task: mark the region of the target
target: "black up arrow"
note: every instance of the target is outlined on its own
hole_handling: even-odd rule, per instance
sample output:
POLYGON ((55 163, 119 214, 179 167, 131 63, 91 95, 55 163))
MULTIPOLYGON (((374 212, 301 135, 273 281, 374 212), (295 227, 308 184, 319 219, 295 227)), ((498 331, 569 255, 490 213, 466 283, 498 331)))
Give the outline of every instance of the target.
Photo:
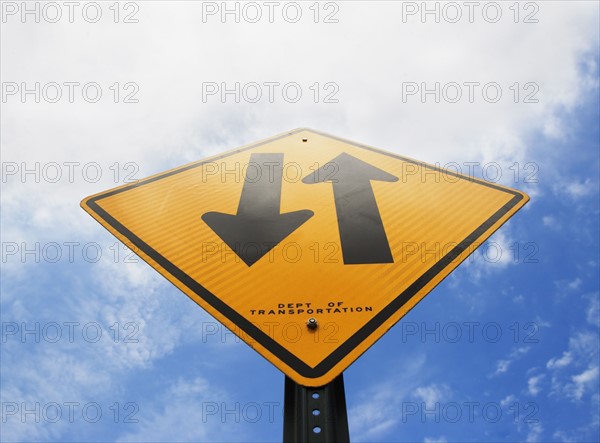
POLYGON ((309 210, 301 210, 283 214, 280 213, 281 192, 284 154, 273 154, 253 153, 251 157, 236 215, 214 212, 205 213, 202 218, 207 225, 250 267, 315 214, 309 210))
POLYGON ((303 179, 304 183, 311 184, 329 181, 333 184, 333 189, 342 251, 345 264, 393 263, 393 259, 372 188, 370 182, 372 180, 395 182, 398 178, 386 172, 348 154, 343 153, 303 179))

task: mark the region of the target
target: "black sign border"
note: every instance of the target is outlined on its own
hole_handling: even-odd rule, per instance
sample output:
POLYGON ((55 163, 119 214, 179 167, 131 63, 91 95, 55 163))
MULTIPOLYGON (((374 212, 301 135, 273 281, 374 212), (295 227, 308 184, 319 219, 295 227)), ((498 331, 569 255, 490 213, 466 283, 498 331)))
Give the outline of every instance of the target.
POLYGON ((335 366, 412 298, 426 285, 439 274, 455 259, 477 241, 480 237, 524 198, 522 193, 475 178, 469 177, 392 153, 383 151, 307 128, 300 128, 273 138, 268 139, 240 149, 228 152, 208 160, 195 163, 148 178, 124 187, 119 188, 94 196, 87 201, 87 206, 114 229, 147 255, 173 277, 202 299, 276 357, 303 377, 316 378, 323 376, 335 366), (383 155, 462 179, 477 183, 513 195, 513 198, 470 234, 423 274, 360 329, 315 367, 309 366, 205 288, 151 247, 99 206, 98 201, 103 199, 203 165, 295 134, 303 131, 307 131, 383 155))

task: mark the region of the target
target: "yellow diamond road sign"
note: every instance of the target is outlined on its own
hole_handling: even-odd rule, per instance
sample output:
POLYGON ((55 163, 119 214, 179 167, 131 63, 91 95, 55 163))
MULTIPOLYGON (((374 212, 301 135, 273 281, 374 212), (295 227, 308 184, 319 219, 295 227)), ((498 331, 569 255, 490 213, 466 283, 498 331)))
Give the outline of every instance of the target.
POLYGON ((400 319, 486 239, 529 200, 528 195, 518 191, 308 129, 299 129, 204 160, 199 161, 83 199, 81 207, 182 291, 300 385, 321 387, 334 379, 400 319))

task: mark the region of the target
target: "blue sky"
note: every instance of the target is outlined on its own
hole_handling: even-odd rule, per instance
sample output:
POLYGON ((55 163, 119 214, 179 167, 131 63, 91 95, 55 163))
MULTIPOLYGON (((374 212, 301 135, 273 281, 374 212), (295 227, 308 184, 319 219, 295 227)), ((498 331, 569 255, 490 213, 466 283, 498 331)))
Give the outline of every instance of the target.
POLYGON ((202 3, 122 2, 118 21, 107 3, 101 5, 102 19, 92 24, 77 12, 72 19, 49 24, 53 11, 40 9, 40 24, 4 5, 2 25, 2 141, 1 431, 1 441, 281 441, 284 375, 124 247, 79 207, 80 199, 123 183, 128 174, 137 179, 303 125, 434 164, 499 164, 503 175, 499 182, 529 193, 530 202, 344 373, 352 441, 418 442, 508 441, 600 441, 599 172, 598 6, 596 2, 520 2, 518 21, 507 4, 501 4, 502 19, 495 23, 480 15, 451 24, 449 8, 438 22, 410 13, 413 3, 322 2, 317 24, 307 4, 302 4, 303 19, 294 24, 279 15, 251 24, 241 12, 240 23, 203 12, 202 3), (281 95, 253 102, 206 94, 207 88, 224 83, 263 83, 299 84, 304 97, 294 104, 281 95), (434 85, 461 84, 464 95, 458 103, 406 94, 413 85, 434 85), (466 97, 465 82, 496 83, 502 90, 502 99, 494 104, 477 93, 472 104, 466 97), (100 85, 103 98, 92 104, 77 89, 71 103, 65 82, 100 85), (64 96, 52 104, 52 83, 58 83, 64 96), (40 98, 22 92, 40 82, 40 98), (328 104, 323 97, 332 92, 337 102, 328 104), (523 101, 531 91, 537 103, 523 101), (324 23, 327 13, 339 22, 324 23), (129 13, 138 23, 123 22, 129 13), (538 23, 523 22, 529 13, 538 23), (127 93, 139 102, 125 103, 127 93), (321 92, 316 103, 313 85, 321 92))

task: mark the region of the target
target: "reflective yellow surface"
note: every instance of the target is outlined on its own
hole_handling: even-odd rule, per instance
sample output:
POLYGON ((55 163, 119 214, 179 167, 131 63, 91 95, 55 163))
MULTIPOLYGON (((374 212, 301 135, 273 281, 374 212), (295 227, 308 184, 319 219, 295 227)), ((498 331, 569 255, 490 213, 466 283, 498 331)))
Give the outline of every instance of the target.
POLYGON ((243 148, 202 162, 196 167, 185 166, 172 171, 171 175, 158 174, 154 180, 121 187, 122 192, 107 191, 84 199, 82 207, 151 265, 200 305, 298 383, 309 386, 324 385, 338 375, 379 338, 490 235, 529 200, 525 194, 495 185, 491 187, 465 177, 461 177, 374 150, 368 149, 310 130, 300 129, 247 149, 243 148), (256 172, 248 164, 252 153, 283 153, 285 166, 281 194, 281 213, 310 209, 314 215, 252 266, 247 266, 200 217, 210 211, 236 214, 246 173, 256 172), (302 179, 342 153, 346 153, 398 177, 396 182, 370 182, 394 259, 394 263, 345 265, 343 260, 332 183, 304 184, 302 179), (87 203, 94 198, 98 206, 151 248, 309 367, 315 368, 369 322, 374 327, 321 375, 311 378, 301 374, 238 325, 134 244, 132 238, 117 229, 87 203), (479 228, 478 232, 452 262, 430 275, 424 285, 401 306, 379 320, 374 318, 445 256, 479 228), (319 324, 315 330, 308 329, 305 322, 313 316, 319 324), (498 211, 512 201, 510 209, 498 216, 498 211))

